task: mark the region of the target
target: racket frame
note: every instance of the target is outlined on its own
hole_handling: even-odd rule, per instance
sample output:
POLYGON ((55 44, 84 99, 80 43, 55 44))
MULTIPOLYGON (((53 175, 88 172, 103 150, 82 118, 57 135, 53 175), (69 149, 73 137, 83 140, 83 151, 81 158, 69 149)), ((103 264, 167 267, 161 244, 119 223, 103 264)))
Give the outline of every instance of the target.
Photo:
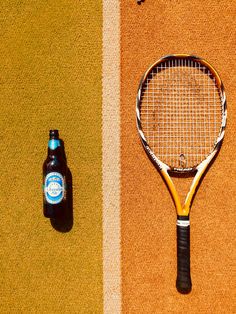
POLYGON ((191 203, 194 196, 196 190, 200 182, 201 178, 209 165, 219 150, 221 146, 224 137, 227 117, 227 112, 226 97, 223 84, 216 70, 205 60, 199 57, 193 55, 183 54, 171 54, 163 57, 156 62, 146 71, 141 80, 139 86, 136 101, 136 119, 137 127, 141 141, 145 150, 147 154, 158 168, 166 183, 170 191, 174 201, 178 216, 188 216, 190 211, 191 203), (148 76, 152 69, 156 67, 160 64, 169 60, 177 59, 181 59, 181 58, 190 60, 194 62, 198 62, 204 66, 209 70, 216 80, 216 84, 220 95, 222 107, 222 121, 221 126, 217 140, 216 140, 212 150, 206 158, 200 164, 195 167, 189 168, 172 168, 160 160, 154 153, 150 147, 146 139, 142 129, 142 125, 141 121, 140 112, 141 106, 142 88, 148 76), (196 173, 191 185, 183 206, 181 204, 180 198, 178 194, 174 184, 169 173, 196 173))

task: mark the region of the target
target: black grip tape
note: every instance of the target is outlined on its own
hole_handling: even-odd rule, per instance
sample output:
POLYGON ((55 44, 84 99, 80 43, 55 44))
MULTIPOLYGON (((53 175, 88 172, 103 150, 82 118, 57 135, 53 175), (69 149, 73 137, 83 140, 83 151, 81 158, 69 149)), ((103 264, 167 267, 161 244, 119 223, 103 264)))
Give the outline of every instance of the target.
POLYGON ((190 273, 190 225, 186 226, 180 225, 177 224, 177 274, 176 287, 179 292, 183 294, 186 294, 190 292, 192 287, 190 273))

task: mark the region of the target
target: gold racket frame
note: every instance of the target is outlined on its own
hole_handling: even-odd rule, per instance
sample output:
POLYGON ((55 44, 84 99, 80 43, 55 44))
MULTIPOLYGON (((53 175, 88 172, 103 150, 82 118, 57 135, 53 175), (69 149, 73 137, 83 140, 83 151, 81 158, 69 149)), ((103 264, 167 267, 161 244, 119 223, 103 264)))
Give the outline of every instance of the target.
POLYGON ((161 173, 172 195, 174 201, 178 216, 188 216, 190 211, 192 199, 203 175, 211 161, 219 150, 224 136, 226 124, 227 114, 226 97, 224 89, 223 84, 216 70, 205 60, 199 57, 193 55, 183 54, 171 54, 163 57, 153 64, 145 73, 141 80, 138 91, 136 102, 136 118, 137 126, 141 141, 143 145, 146 152, 157 167, 161 173), (202 161, 199 165, 194 168, 190 168, 182 169, 171 168, 156 157, 154 153, 149 146, 147 142, 144 134, 142 130, 142 126, 140 118, 141 98, 142 88, 148 76, 152 69, 156 67, 164 61, 176 59, 174 58, 182 59, 188 59, 201 64, 208 68, 211 73, 215 78, 220 95, 222 106, 222 121, 221 128, 219 133, 218 138, 212 150, 205 160, 202 161), (181 204, 180 198, 175 187, 173 182, 168 172, 184 173, 189 172, 196 172, 195 176, 193 180, 183 206, 181 204))

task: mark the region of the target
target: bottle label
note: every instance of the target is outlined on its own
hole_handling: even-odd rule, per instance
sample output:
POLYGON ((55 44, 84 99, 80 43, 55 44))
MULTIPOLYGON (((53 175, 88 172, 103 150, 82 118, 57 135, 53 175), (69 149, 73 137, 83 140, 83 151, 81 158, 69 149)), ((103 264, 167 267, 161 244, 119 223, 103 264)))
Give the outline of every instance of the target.
POLYGON ((63 176, 60 173, 56 172, 51 172, 46 175, 44 189, 45 197, 47 202, 51 204, 57 204, 61 202, 64 197, 65 191, 65 184, 63 176))
POLYGON ((60 141, 61 140, 55 139, 50 139, 48 143, 48 147, 53 150, 57 149, 56 148, 61 146, 60 141))

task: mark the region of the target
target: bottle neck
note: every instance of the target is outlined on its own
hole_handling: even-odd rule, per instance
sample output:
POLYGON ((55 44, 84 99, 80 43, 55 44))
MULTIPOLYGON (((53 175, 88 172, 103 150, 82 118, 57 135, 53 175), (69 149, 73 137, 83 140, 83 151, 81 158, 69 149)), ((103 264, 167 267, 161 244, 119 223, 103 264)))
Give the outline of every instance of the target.
POLYGON ((58 154, 59 153, 61 153, 61 143, 59 139, 50 139, 48 142, 48 155, 50 156, 54 156, 58 154))

